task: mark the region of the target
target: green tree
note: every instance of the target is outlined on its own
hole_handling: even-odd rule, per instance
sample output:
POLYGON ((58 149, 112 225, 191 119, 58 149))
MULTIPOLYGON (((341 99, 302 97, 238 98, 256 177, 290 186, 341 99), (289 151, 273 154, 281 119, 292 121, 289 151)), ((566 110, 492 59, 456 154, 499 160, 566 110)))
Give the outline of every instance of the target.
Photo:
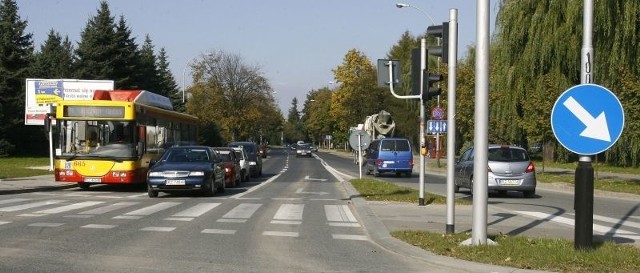
POLYGON ((195 115, 206 121, 216 123, 220 129, 222 137, 227 141, 244 140, 250 140, 257 141, 268 133, 277 130, 277 124, 280 117, 274 116, 279 112, 271 110, 276 108, 271 88, 267 80, 262 75, 259 68, 245 64, 240 56, 220 51, 203 57, 200 61, 193 65, 194 85, 187 90, 192 96, 187 103, 187 112, 195 115))
POLYGON ((182 95, 179 89, 174 77, 169 68, 169 63, 166 51, 164 48, 161 48, 157 60, 158 86, 158 90, 162 90, 164 96, 169 97, 176 111, 185 112, 186 109, 182 100, 182 95))
POLYGON ((140 77, 139 78, 139 85, 141 89, 147 90, 164 96, 169 97, 169 93, 173 91, 164 89, 161 86, 161 81, 159 69, 159 62, 156 57, 154 50, 154 46, 148 33, 139 52, 139 59, 138 68, 140 77))
MULTIPOLYGON (((114 68, 112 78, 116 89, 144 89, 143 83, 148 82, 153 82, 153 79, 156 79, 155 75, 150 79, 144 79, 148 74, 144 72, 153 73, 156 71, 146 71, 145 69, 155 70, 152 68, 141 66, 141 54, 135 41, 135 38, 131 36, 131 31, 127 24, 123 16, 121 16, 115 29, 114 41, 115 45, 115 53, 113 61, 114 68)), ((155 84, 151 84, 153 88, 155 84)))
POLYGON ((383 109, 387 102, 388 96, 382 88, 377 88, 377 73, 371 61, 362 53, 356 49, 352 49, 347 52, 343 59, 343 63, 332 71, 336 80, 340 82, 340 85, 334 93, 332 99, 330 114, 336 125, 334 133, 338 142, 343 142, 347 141, 349 128, 363 122, 367 115, 376 113, 383 109), (358 104, 358 108, 353 106, 358 104))
POLYGON ((322 140, 322 136, 332 134, 335 121, 331 117, 329 113, 331 106, 332 91, 326 87, 318 90, 313 90, 308 94, 302 111, 303 115, 301 119, 305 131, 313 143, 318 142, 322 140))
MULTIPOLYGON (((84 29, 81 33, 81 40, 76 51, 77 58, 76 65, 76 77, 80 79, 96 80, 100 79, 107 80, 115 80, 116 59, 119 59, 120 50, 117 48, 114 19, 111 15, 107 1, 102 1, 96 16, 89 19, 84 29)), ((116 88, 120 87, 116 84, 116 88)))
POLYGON ((32 76, 30 77, 38 78, 57 79, 72 78, 73 72, 73 46, 67 36, 63 41, 60 34, 53 30, 50 30, 48 37, 35 57, 35 63, 32 76))
POLYGON ((286 121, 284 125, 284 136, 286 141, 291 143, 295 143, 296 141, 305 140, 305 136, 303 130, 302 118, 298 109, 298 101, 296 97, 294 97, 291 102, 291 105, 289 109, 286 121))
POLYGON ((33 46, 32 35, 24 33, 28 22, 20 18, 17 5, 14 0, 3 0, 0 4, 0 121, 0 157, 16 153, 33 153, 39 151, 46 151, 46 142, 42 141, 42 129, 36 126, 24 126, 25 110, 24 94, 25 90, 25 78, 29 78, 33 55, 33 46))

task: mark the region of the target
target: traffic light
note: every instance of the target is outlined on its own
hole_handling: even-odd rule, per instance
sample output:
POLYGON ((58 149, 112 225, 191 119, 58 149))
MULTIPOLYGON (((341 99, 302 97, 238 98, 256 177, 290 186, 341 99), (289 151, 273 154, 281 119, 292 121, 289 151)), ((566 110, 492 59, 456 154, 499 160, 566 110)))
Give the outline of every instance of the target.
POLYGON ((420 80, 421 74, 420 75, 421 67, 421 49, 419 48, 414 48, 413 50, 412 48, 411 63, 411 89, 410 94, 413 95, 420 95, 420 86, 421 78, 420 80))
POLYGON ((433 47, 428 47, 429 54, 440 57, 443 63, 448 63, 449 34, 449 22, 443 22, 443 25, 435 25, 427 27, 427 35, 436 37, 441 39, 439 46, 433 47))
POLYGON ((422 101, 426 101, 434 97, 436 97, 440 95, 442 90, 437 85, 438 82, 442 81, 443 78, 441 74, 436 74, 428 73, 427 80, 426 78, 427 85, 428 87, 424 89, 422 96, 422 101))

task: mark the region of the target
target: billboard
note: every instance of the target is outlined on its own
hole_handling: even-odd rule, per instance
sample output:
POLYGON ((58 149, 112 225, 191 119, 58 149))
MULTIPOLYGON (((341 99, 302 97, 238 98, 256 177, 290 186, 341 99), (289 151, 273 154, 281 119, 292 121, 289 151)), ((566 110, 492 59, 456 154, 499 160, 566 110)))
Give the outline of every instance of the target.
POLYGON ((114 90, 114 81, 110 80, 88 80, 66 79, 26 79, 25 110, 25 125, 44 125, 44 119, 46 114, 52 112, 52 108, 58 101, 67 100, 93 100, 93 95, 95 90, 114 90))

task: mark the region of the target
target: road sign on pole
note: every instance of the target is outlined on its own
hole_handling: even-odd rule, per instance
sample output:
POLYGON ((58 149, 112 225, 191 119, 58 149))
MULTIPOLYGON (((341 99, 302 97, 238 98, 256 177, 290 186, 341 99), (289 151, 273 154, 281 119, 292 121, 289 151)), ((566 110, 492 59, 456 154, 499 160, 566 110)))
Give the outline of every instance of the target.
POLYGON ((434 108, 433 107, 431 114, 433 119, 440 120, 444 119, 445 115, 445 112, 443 108, 439 106, 434 108))
POLYGON ((594 84, 581 84, 568 89, 555 102, 551 115, 551 122, 553 133, 562 146, 579 155, 594 155, 609 149, 618 139, 623 131, 624 123, 624 113, 622 105, 616 96, 607 88, 594 84))

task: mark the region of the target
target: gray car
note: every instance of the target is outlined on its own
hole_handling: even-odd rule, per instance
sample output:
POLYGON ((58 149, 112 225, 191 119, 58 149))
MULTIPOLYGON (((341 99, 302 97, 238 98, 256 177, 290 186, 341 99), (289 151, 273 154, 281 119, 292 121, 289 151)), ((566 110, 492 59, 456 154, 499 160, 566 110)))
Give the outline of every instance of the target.
MULTIPOLYGON (((490 144, 488 151, 488 189, 504 194, 508 191, 521 191, 525 197, 531 197, 535 196, 536 183, 535 167, 526 150, 520 147, 509 145, 490 144)), ((459 192, 460 187, 467 188, 473 193, 474 147, 466 149, 455 164, 455 192, 459 192)))

